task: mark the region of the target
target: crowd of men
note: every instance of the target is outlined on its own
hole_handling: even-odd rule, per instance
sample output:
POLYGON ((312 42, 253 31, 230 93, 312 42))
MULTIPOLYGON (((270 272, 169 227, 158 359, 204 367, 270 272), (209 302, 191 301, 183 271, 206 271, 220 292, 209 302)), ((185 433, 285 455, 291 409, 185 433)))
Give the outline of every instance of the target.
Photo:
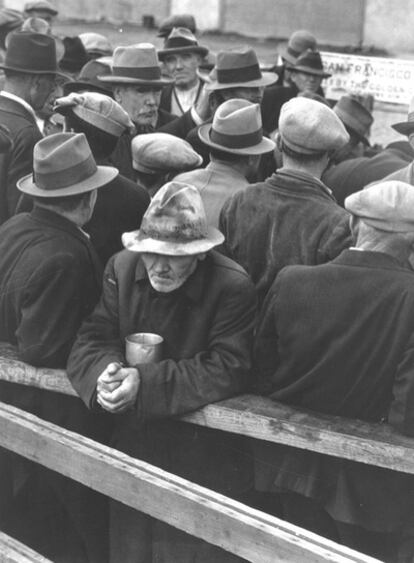
MULTIPOLYGON (((335 103, 325 98, 321 80, 327 77, 315 37, 305 30, 293 33, 278 65, 265 73, 252 47, 212 52, 199 41, 194 18, 188 14, 170 17, 160 25, 158 36, 165 41, 162 47, 141 43, 113 48, 107 38, 94 32, 61 39, 52 32, 57 10, 46 0, 27 3, 24 13, 0 9, 0 38, 3 50, 0 107, 0 339, 16 346, 19 358, 35 366, 65 369, 80 399, 0 381, 0 399, 185 478, 388 562, 408 563, 414 560, 414 479, 409 475, 185 424, 173 417, 243 392, 261 393, 276 401, 332 415, 389 423, 404 434, 414 435, 414 186, 414 103, 405 121, 393 126, 403 139, 384 148, 370 146, 369 133, 374 119, 366 99, 348 94, 335 103), (124 338, 139 331, 163 337, 161 361, 127 365, 124 338)), ((235 562, 241 559, 6 451, 0 450, 0 528, 58 563, 180 563, 235 562)))

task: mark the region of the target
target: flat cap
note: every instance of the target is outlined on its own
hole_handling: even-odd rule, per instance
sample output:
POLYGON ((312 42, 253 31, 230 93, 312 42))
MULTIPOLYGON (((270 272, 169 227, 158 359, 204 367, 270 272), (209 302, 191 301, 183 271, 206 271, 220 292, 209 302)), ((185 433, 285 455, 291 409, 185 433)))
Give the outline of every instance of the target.
POLYGON ((335 114, 333 110, 317 101, 302 97, 296 97, 285 103, 282 107, 279 122, 279 132, 285 145, 292 150, 301 154, 316 154, 338 149, 345 145, 349 140, 349 135, 339 117, 335 114))
POLYGON ((345 207, 349 212, 358 217, 365 223, 380 230, 399 233, 414 232, 414 186, 400 181, 385 181, 371 186, 363 190, 350 195, 345 200, 345 207))
POLYGON ((169 134, 159 132, 153 133, 138 135, 133 139, 131 144, 133 165, 134 169, 147 174, 158 174, 170 172, 180 172, 194 169, 202 164, 202 157, 197 153, 187 141, 169 134))

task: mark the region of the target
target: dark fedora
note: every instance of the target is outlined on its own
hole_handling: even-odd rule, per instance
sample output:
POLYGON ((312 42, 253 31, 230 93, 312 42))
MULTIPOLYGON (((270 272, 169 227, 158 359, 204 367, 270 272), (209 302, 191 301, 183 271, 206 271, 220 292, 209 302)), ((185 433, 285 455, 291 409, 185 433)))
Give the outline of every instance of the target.
POLYGON ((113 97, 113 92, 110 85, 106 85, 98 79, 98 76, 107 76, 112 74, 110 63, 107 61, 108 57, 101 59, 95 59, 88 62, 82 69, 76 81, 66 83, 63 87, 64 94, 67 95, 73 92, 80 92, 87 91, 101 93, 113 97))
POLYGON ((410 102, 407 117, 407 121, 402 122, 398 122, 392 125, 392 128, 400 134, 408 136, 414 133, 414 96, 410 102))
POLYGON ((189 29, 181 27, 173 29, 164 44, 163 49, 158 51, 158 58, 162 61, 169 55, 189 53, 195 53, 200 55, 203 57, 207 55, 210 50, 206 47, 198 44, 197 39, 189 29))
POLYGON ((170 34, 173 28, 179 27, 183 27, 189 29, 193 34, 196 33, 196 24, 194 16, 190 14, 181 14, 173 15, 169 17, 162 21, 159 27, 157 35, 158 37, 167 38, 170 34))
POLYGON ((295 71, 313 75, 320 76, 323 78, 327 78, 332 75, 324 71, 321 56, 319 52, 311 49, 308 49, 298 57, 295 64, 291 65, 287 65, 287 68, 292 71, 295 71))
POLYGON ((316 50, 317 46, 317 42, 315 37, 309 31, 305 30, 298 30, 293 33, 289 39, 287 46, 284 52, 282 52, 281 56, 287 63, 291 64, 295 64, 296 60, 302 53, 308 49, 316 50))
POLYGON ((56 51, 56 44, 55 40, 52 36, 40 33, 29 31, 16 31, 11 34, 9 40, 4 63, 0 64, 0 68, 24 73, 43 74, 58 74, 56 51))
POLYGON ((349 131, 357 136, 357 138, 366 145, 370 144, 367 137, 374 119, 371 113, 357 100, 351 96, 342 96, 333 109, 349 131))
POLYGON ((278 78, 275 73, 265 72, 261 71, 255 51, 249 47, 244 47, 240 49, 229 51, 220 51, 217 55, 216 65, 208 77, 205 87, 208 91, 240 87, 260 87, 269 85, 275 82, 278 78))

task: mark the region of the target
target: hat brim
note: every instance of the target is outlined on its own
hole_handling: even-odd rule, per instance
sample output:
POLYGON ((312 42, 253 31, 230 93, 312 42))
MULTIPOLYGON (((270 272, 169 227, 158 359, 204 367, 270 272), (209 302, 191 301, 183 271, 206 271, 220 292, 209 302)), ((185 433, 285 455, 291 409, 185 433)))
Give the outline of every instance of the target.
POLYGON ((258 155, 270 152, 275 149, 275 143, 271 140, 265 137, 264 136, 259 144, 243 148, 231 148, 212 142, 209 135, 213 125, 209 123, 199 126, 197 131, 200 139, 203 143, 210 147, 218 149, 218 150, 232 154, 247 155, 258 155))
POLYGON ((162 61, 166 57, 170 55, 178 54, 193 53, 198 54, 204 57, 209 53, 209 48, 199 45, 195 45, 193 46, 187 46, 165 49, 159 50, 157 54, 158 54, 158 59, 162 61))
POLYGON ((99 81, 106 83, 113 84, 137 84, 145 86, 156 86, 163 87, 169 85, 175 81, 172 79, 146 80, 129 77, 110 75, 98 75, 97 77, 99 81))
POLYGON ((403 135, 408 136, 414 133, 414 121, 406 121, 404 122, 399 122, 391 125, 392 128, 399 133, 403 135))
POLYGON ((296 71, 311 75, 319 76, 322 78, 328 78, 332 76, 333 75, 322 70, 314 69, 309 68, 311 67, 298 66, 294 66, 288 65, 290 66, 285 67, 292 72, 296 71))
POLYGON ((273 73, 269 73, 263 72, 261 78, 251 81, 243 81, 231 83, 220 83, 216 80, 211 81, 205 83, 205 89, 209 91, 213 91, 217 90, 244 87, 248 88, 263 87, 270 85, 276 82, 278 78, 277 74, 273 73))
POLYGON ((52 190, 41 189, 34 183, 32 174, 26 175, 17 182, 17 186, 20 191, 29 195, 46 198, 51 197, 65 197, 85 193, 104 186, 113 180, 119 173, 116 168, 109 166, 98 166, 96 172, 87 179, 63 188, 59 188, 52 190))
POLYGON ((177 243, 169 241, 164 241, 148 237, 142 234, 140 230, 124 233, 122 236, 122 243, 126 249, 135 252, 144 252, 174 256, 189 256, 208 251, 224 242, 224 235, 216 228, 209 226, 206 238, 184 243, 177 243))
POLYGON ((66 80, 68 79, 68 75, 59 70, 47 70, 29 69, 9 66, 3 63, 4 64, 0 64, 0 69, 13 71, 28 74, 53 74, 53 75, 61 77, 66 80))

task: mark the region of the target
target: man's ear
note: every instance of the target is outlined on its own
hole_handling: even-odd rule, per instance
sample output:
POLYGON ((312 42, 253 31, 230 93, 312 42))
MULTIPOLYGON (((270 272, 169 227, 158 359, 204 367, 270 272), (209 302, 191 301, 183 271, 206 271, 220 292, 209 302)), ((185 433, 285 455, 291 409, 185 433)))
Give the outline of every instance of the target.
POLYGON ((114 98, 117 103, 120 103, 121 98, 120 93, 120 88, 117 86, 116 85, 113 89, 114 98))

